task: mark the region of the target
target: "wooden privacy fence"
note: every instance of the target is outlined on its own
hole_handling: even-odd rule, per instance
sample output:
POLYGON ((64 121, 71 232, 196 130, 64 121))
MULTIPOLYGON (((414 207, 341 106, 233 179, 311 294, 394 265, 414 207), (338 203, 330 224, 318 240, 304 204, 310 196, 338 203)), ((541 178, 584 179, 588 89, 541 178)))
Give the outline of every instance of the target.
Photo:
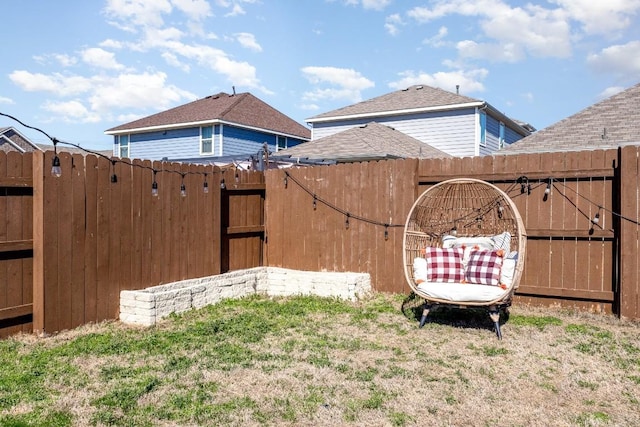
POLYGON ((402 238, 406 215, 419 193, 447 178, 464 176, 488 180, 509 194, 521 212, 528 234, 527 260, 517 299, 546 304, 560 302, 618 314, 630 318, 640 318, 639 191, 639 147, 626 147, 616 150, 429 160, 408 159, 252 172, 226 171, 210 166, 132 160, 132 164, 90 155, 59 154, 63 175, 56 179, 49 174, 53 153, 0 154, 0 337, 21 331, 53 332, 118 316, 120 291, 262 265, 317 271, 353 271, 370 273, 375 290, 408 294, 410 290, 403 275, 402 238), (154 176, 158 185, 158 197, 151 195, 154 176), (187 197, 180 196, 180 185, 185 184, 187 197), (203 192, 206 180, 209 192, 203 192))
POLYGON ((638 252, 638 186, 639 180, 638 147, 625 147, 619 150, 594 151, 426 160, 397 160, 289 170, 290 180, 283 171, 268 171, 266 175, 267 189, 267 261, 269 265, 295 269, 370 272, 375 290, 406 293, 410 291, 403 275, 402 260, 402 229, 393 226, 403 224, 413 201, 430 186, 445 179, 464 176, 487 180, 507 192, 513 199, 521 213, 527 229, 528 245, 526 264, 517 299, 547 304, 560 302, 618 314, 629 318, 640 318, 640 292, 638 280, 639 257, 638 252), (371 222, 354 220, 354 216, 368 218, 371 222), (550 181, 550 194, 544 194, 550 181), (591 222, 598 214, 597 225, 591 222))
POLYGON ((263 235, 262 215, 249 215, 245 212, 261 211, 264 198, 263 177, 261 173, 226 171, 210 166, 131 160, 132 164, 90 155, 59 153, 62 175, 57 178, 49 175, 54 152, 21 155, 0 153, 0 187, 4 192, 0 202, 0 236, 0 250, 13 256, 0 258, 0 321, 3 317, 6 324, 0 324, 0 334, 5 335, 30 328, 38 332, 55 332, 84 324, 119 317, 119 291, 142 288, 169 282, 221 273, 229 268, 245 268, 260 265, 263 235), (8 320, 21 323, 19 327, 6 328, 8 320), (151 195, 154 178, 157 184, 158 196, 151 195), (181 184, 185 184, 186 196, 181 196, 181 184), (222 191, 220 183, 224 178, 227 188, 222 191), (209 192, 203 191, 205 181, 209 192))

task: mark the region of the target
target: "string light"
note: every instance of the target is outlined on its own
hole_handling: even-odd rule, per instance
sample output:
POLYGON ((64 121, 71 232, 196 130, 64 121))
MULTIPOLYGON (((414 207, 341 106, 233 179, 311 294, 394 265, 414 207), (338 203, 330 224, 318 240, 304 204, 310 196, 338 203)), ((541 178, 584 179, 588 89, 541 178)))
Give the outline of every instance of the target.
POLYGON ((236 184, 240 182, 240 178, 239 174, 237 170, 237 169, 236 167, 235 176, 235 182, 236 184))
MULTIPOLYGON (((599 210, 597 211, 595 215, 593 219, 592 218, 592 223, 596 225, 598 225, 600 221, 600 215, 599 210)), ((600 207, 597 208, 600 209, 600 207)))
POLYGON ((54 138, 52 140, 54 148, 54 157, 52 162, 51 175, 54 177, 59 178, 62 174, 60 160, 57 154, 57 146, 58 140, 54 138))
POLYGON ((350 225, 349 219, 350 217, 350 213, 347 213, 346 215, 345 224, 345 228, 348 229, 349 229, 350 225))
POLYGON ((207 179, 208 174, 206 172, 204 175, 203 192, 205 194, 207 194, 209 191, 207 179))
POLYGON ((388 227, 389 229, 389 224, 384 224, 384 237, 385 241, 388 240, 389 236, 388 227))
POLYGON ((284 188, 287 189, 288 187, 288 173, 285 173, 284 182, 284 188))
POLYGON ((317 208, 317 197, 314 193, 313 198, 313 210, 316 210, 317 208))
POLYGON ((221 180, 220 184, 220 188, 223 190, 227 189, 226 188, 226 185, 224 177, 221 180))
POLYGON ((186 197, 187 196, 186 187, 184 183, 184 181, 185 173, 181 173, 181 177, 182 179, 180 189, 180 193, 182 197, 186 197))
POLYGON ((498 214, 498 218, 501 219, 503 218, 504 207, 502 205, 500 201, 497 202, 498 205, 497 210, 498 214))
POLYGON ((62 173, 60 161, 59 157, 55 154, 52 163, 51 174, 52 176, 57 178, 61 177, 62 173))
POLYGON ((153 177, 152 188, 151 192, 152 196, 157 197, 158 195, 158 185, 156 179, 157 170, 153 169, 153 177))
POLYGON ((117 183, 118 179, 116 174, 115 171, 115 167, 116 161, 112 159, 111 161, 111 165, 113 173, 112 172, 111 178, 111 182, 113 183, 117 183))

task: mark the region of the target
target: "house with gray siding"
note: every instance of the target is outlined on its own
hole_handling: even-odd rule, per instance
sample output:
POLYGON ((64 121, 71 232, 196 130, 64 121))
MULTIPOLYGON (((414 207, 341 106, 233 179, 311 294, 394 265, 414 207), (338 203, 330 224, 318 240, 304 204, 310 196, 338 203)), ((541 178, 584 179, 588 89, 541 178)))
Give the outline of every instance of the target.
POLYGON ((109 129, 104 133, 114 137, 113 156, 154 160, 187 161, 195 162, 222 158, 242 158, 258 153, 266 145, 272 153, 310 140, 310 130, 249 93, 229 94, 223 92, 109 129))
POLYGON ((9 152, 15 151, 21 153, 37 151, 43 151, 38 146, 12 126, 7 127, 0 127, 0 151, 9 152))
POLYGON ((502 149, 535 131, 534 127, 510 118, 487 102, 425 85, 415 85, 410 87, 312 117, 305 121, 311 125, 312 140, 324 138, 351 128, 364 125, 372 121, 388 126, 434 148, 457 157, 487 155, 502 149))

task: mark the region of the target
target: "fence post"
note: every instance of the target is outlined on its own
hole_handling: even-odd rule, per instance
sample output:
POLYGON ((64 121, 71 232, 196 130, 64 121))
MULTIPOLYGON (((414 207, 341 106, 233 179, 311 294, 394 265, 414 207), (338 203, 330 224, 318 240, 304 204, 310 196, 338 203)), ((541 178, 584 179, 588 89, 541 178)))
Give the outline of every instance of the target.
POLYGON ((620 160, 619 164, 620 172, 620 187, 619 191, 620 199, 620 266, 620 316, 633 319, 640 318, 640 289, 638 245, 639 241, 638 222, 640 216, 638 202, 639 181, 638 148, 633 146, 628 146, 620 149, 620 160))
POLYGON ((44 153, 39 151, 34 151, 32 157, 32 183, 33 187, 32 208, 33 226, 32 224, 33 244, 33 316, 32 321, 34 333, 38 334, 44 332, 44 249, 43 245, 44 221, 44 179, 43 175, 44 153))

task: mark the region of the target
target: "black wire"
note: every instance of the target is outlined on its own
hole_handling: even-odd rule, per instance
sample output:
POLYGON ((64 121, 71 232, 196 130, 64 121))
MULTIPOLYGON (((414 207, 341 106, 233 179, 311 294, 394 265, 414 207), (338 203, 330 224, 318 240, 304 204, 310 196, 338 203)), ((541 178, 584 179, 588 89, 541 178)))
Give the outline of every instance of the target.
POLYGON ((285 170, 285 179, 288 178, 292 180, 296 184, 304 191, 313 197, 316 202, 319 202, 332 209, 346 216, 350 219, 354 219, 363 222, 378 226, 382 226, 386 229, 392 227, 404 227, 406 224, 394 224, 382 222, 374 220, 358 215, 356 215, 344 209, 332 204, 319 196, 306 187, 299 181, 285 170))

